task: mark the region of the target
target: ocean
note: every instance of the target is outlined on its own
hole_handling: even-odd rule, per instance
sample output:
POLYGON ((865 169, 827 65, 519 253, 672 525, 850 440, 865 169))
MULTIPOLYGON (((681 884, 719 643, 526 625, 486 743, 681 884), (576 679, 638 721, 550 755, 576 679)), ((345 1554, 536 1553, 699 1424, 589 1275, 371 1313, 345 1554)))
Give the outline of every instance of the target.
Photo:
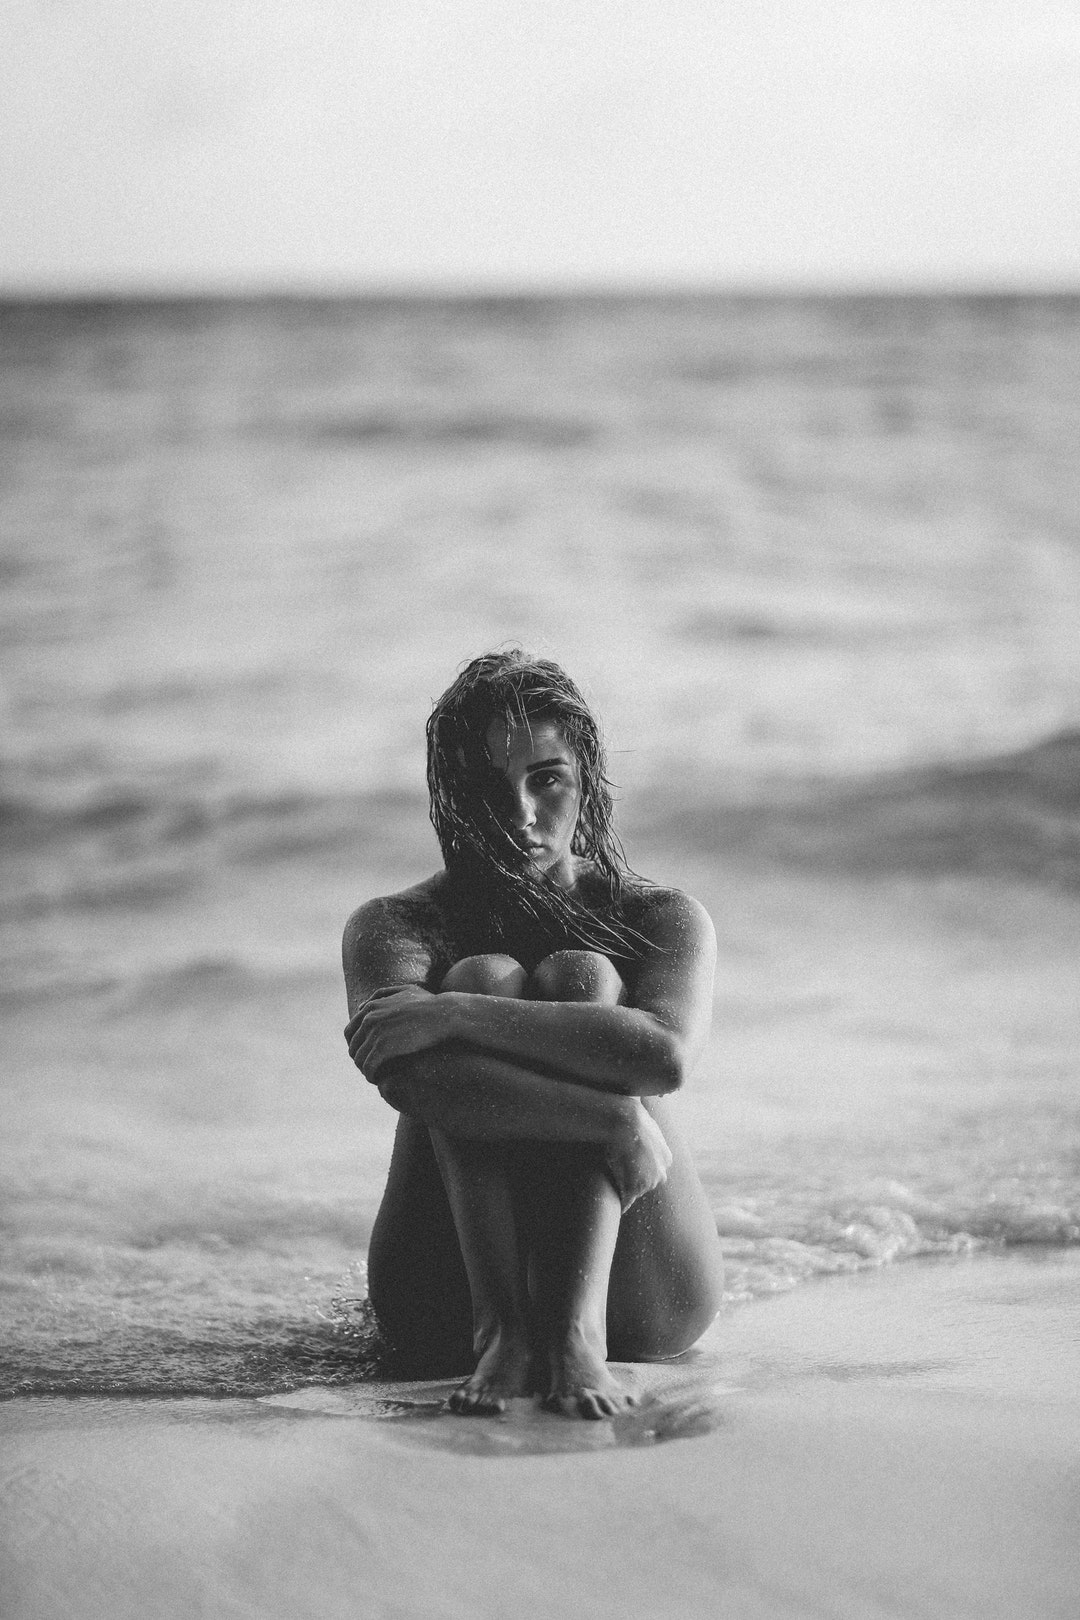
POLYGON ((378 1365, 378 1343, 364 1301, 364 1257, 395 1118, 348 1065, 338 950, 343 919, 361 899, 407 885, 439 865, 424 796, 423 726, 431 701, 477 651, 517 641, 566 664, 603 715, 631 864, 700 895, 716 918, 721 950, 714 1039, 684 1102, 729 1262, 729 1304, 896 1262, 945 1263, 1011 1244, 1053 1249, 1080 1243, 1080 462, 1080 298, 571 297, 10 304, 0 307, 0 580, 3 584, 2 1001, 5 1028, 2 1393, 245 1395, 354 1378, 378 1365))

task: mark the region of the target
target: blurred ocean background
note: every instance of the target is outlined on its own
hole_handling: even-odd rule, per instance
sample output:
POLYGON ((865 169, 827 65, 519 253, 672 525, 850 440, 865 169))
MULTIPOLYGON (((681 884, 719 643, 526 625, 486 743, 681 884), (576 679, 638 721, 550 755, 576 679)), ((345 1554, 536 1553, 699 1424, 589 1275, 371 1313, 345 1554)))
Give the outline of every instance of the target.
POLYGON ((545 299, 12 304, 0 308, 0 509, 3 653, 4 1252, 0 1277, 4 1391, 253 1393, 351 1377, 373 1364, 362 1263, 395 1118, 347 1064, 338 947, 343 919, 360 900, 422 878, 439 864, 423 787, 423 725, 430 703, 470 655, 512 640, 565 662, 604 716, 631 863, 700 895, 716 917, 721 949, 714 1040, 684 1103, 727 1251, 732 1304, 845 1270, 1007 1244, 1080 1244, 1080 298, 629 298, 545 299))

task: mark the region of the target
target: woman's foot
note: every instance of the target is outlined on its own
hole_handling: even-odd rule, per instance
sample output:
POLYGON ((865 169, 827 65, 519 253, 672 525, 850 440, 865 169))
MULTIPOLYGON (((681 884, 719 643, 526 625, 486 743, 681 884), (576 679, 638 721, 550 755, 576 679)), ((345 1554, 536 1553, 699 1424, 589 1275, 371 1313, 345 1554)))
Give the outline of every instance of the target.
POLYGON ((447 1403, 450 1410, 460 1415, 492 1415, 504 1411, 509 1400, 529 1393, 531 1386, 529 1373, 531 1356, 527 1338, 521 1334, 512 1333, 503 1328, 495 1328, 473 1374, 450 1395, 447 1403))
POLYGON ((550 1348, 548 1355, 548 1386, 542 1402, 544 1409, 593 1420, 614 1417, 636 1403, 636 1398, 621 1385, 608 1369, 604 1354, 579 1333, 572 1333, 550 1348))

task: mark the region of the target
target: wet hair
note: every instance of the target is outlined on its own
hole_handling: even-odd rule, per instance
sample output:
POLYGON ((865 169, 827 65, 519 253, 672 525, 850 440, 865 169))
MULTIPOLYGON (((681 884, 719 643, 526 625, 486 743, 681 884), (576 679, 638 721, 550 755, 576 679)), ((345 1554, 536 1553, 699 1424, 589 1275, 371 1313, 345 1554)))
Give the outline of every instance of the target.
POLYGON ((638 954, 643 940, 623 919, 624 884, 633 874, 613 825, 613 801, 599 725, 579 689, 558 664, 533 657, 516 647, 473 658, 435 704, 427 724, 430 812, 448 875, 453 909, 472 949, 499 949, 529 939, 537 960, 557 948, 587 948, 619 959, 638 954), (581 801, 571 852, 588 860, 607 893, 601 916, 546 877, 538 877, 510 831, 506 782, 488 755, 486 735, 493 720, 501 720, 509 728, 546 720, 557 724, 578 763, 581 801))

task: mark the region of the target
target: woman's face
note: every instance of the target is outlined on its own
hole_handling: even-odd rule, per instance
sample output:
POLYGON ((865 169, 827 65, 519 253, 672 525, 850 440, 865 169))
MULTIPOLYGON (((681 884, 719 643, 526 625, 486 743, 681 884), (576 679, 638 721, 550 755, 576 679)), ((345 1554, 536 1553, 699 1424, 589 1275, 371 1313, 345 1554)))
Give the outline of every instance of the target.
POLYGON ((527 724, 510 724, 498 718, 490 723, 485 739, 491 764, 503 777, 509 792, 508 827, 517 842, 526 852, 537 873, 543 873, 565 889, 573 886, 577 868, 570 847, 577 828, 581 800, 580 773, 576 757, 556 721, 539 719, 527 724))

